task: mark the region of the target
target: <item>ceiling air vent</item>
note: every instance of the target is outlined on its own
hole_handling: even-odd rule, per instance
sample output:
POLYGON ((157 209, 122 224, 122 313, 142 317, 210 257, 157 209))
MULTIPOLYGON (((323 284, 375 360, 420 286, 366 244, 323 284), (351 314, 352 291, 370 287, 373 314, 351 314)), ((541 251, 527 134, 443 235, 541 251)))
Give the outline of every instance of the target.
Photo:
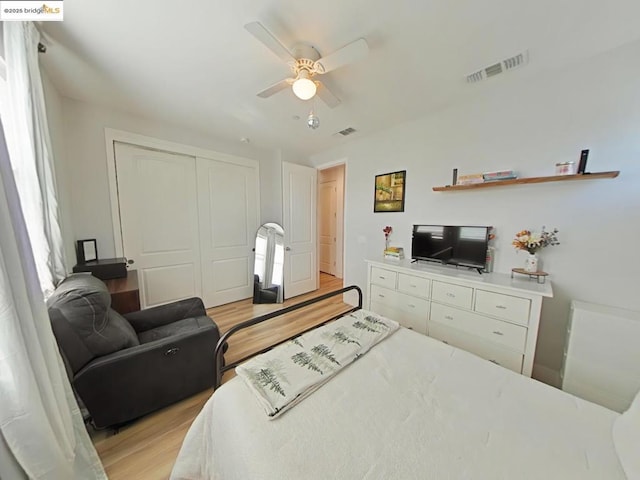
POLYGON ((343 136, 347 136, 352 134, 356 132, 356 130, 355 129, 351 127, 348 127, 338 132, 337 133, 343 136))
POLYGON ((501 74, 507 71, 509 71, 525 65, 528 63, 528 51, 523 52, 477 71, 467 75, 466 80, 467 83, 476 83, 501 74))

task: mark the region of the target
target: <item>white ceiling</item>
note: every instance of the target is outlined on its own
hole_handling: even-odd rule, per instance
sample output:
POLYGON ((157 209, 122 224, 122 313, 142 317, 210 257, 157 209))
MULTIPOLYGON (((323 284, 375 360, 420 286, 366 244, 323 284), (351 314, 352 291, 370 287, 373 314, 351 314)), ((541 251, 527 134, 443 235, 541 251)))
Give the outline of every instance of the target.
POLYGON ((126 0, 65 0, 63 22, 48 22, 41 25, 50 39, 43 65, 62 96, 104 105, 235 141, 247 136, 254 147, 283 150, 306 156, 349 140, 334 134, 349 125, 359 131, 350 139, 418 117, 521 76, 566 65, 640 38, 640 1, 636 0, 327 0, 314 2, 298 0, 194 0, 188 1, 126 0), (363 36, 371 47, 368 58, 321 77, 343 103, 331 110, 319 100, 302 102, 287 89, 265 100, 256 96, 257 92, 289 75, 289 68, 242 27, 257 19, 288 47, 301 40, 313 44, 323 56, 363 36), (520 52, 529 49, 530 65, 479 84, 469 85, 464 82, 465 75, 520 52), (322 123, 318 130, 307 129, 305 119, 313 105, 322 123))

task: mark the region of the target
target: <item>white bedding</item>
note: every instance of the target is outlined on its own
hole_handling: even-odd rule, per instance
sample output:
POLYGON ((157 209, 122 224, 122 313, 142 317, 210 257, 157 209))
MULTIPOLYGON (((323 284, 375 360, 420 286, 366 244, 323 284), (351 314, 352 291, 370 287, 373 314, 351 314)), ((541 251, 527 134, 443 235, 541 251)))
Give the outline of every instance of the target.
POLYGON ((215 392, 194 422, 186 437, 172 474, 172 479, 266 480, 335 479, 581 479, 613 480, 625 478, 613 445, 611 430, 616 413, 505 369, 412 331, 400 329, 280 418, 270 421, 243 381, 236 377, 215 392))

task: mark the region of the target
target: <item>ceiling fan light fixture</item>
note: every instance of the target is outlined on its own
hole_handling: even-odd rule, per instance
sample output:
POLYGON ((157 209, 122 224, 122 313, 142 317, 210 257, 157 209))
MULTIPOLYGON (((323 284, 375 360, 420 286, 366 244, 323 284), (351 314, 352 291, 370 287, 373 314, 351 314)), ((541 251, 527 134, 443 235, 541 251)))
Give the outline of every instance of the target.
POLYGON ((316 83, 309 78, 309 74, 304 70, 302 70, 292 85, 292 89, 295 95, 302 100, 308 100, 312 98, 316 93, 317 89, 316 83))

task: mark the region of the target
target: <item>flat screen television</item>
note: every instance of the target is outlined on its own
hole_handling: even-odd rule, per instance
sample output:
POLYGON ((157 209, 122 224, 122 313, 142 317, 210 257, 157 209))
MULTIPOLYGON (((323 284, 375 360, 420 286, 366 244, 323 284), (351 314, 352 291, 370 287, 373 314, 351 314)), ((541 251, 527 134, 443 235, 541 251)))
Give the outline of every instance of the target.
POLYGON ((463 266, 478 269, 479 271, 485 267, 490 227, 486 226, 456 226, 434 225, 413 225, 413 231, 411 255, 413 260, 420 260, 436 262, 447 265, 463 266))

